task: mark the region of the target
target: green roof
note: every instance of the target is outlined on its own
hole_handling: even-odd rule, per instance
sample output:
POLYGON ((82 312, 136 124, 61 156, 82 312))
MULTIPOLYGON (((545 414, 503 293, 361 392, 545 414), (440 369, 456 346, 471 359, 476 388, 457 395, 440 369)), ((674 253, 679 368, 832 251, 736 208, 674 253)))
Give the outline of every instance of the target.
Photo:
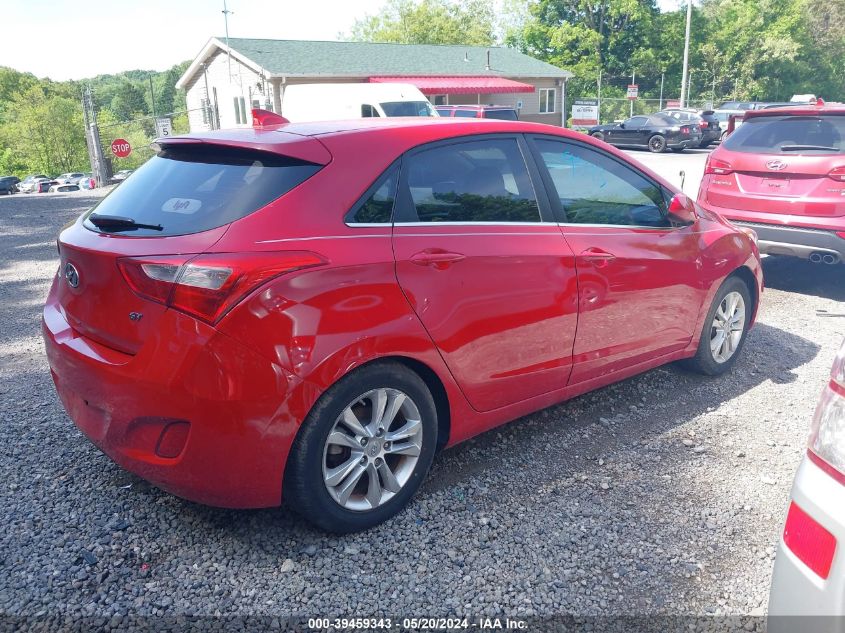
MULTIPOLYGON (((307 76, 391 76, 396 75, 437 76, 569 77, 572 73, 509 48, 454 45, 413 45, 409 44, 228 38, 230 47, 274 75, 307 76), (487 68, 487 55, 490 51, 490 69, 487 68)), ((216 38, 222 43, 226 38, 216 38)))

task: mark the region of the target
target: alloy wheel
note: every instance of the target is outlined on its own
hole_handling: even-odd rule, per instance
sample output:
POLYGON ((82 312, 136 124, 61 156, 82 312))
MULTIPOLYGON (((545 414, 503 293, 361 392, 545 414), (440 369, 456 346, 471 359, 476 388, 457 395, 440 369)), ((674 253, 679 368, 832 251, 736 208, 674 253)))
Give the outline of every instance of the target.
POLYGON ((379 388, 364 393, 347 406, 338 417, 327 437, 323 452, 323 477, 325 486, 333 500, 345 509, 357 511, 371 510, 385 504, 404 487, 415 470, 421 451, 423 439, 423 426, 418 407, 406 393, 393 388, 379 388))
POLYGON ((745 326, 745 301, 739 292, 734 291, 725 295, 716 311, 711 327, 710 347, 713 358, 717 363, 723 363, 729 360, 735 353, 742 339, 745 326))

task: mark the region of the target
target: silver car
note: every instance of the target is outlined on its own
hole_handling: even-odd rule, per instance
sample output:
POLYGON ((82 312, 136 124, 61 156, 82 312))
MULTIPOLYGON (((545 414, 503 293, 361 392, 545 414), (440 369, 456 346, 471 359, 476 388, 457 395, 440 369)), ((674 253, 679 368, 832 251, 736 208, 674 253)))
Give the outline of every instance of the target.
POLYGON ((770 594, 768 633, 791 631, 836 633, 845 631, 845 342, 843 342, 832 369, 830 380, 822 395, 813 419, 808 449, 795 477, 787 516, 775 563, 770 594), (798 619, 788 616, 829 616, 798 619))

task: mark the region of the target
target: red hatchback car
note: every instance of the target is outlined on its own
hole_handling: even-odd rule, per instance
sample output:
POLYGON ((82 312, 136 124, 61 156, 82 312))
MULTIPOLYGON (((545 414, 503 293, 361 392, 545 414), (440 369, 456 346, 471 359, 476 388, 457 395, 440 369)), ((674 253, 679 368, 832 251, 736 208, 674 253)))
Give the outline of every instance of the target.
POLYGON ((708 158, 698 196, 699 205, 729 219, 734 223, 750 227, 758 234, 760 251, 768 254, 793 256, 819 263, 834 264, 845 261, 845 105, 802 105, 750 111, 745 113, 743 122, 708 158))
POLYGON ((158 154, 59 236, 60 267, 43 311, 43 331, 52 374, 63 404, 78 427, 116 463, 176 495, 211 505, 244 508, 288 504, 325 529, 343 532, 371 527, 398 512, 418 488, 438 450, 530 412, 680 358, 704 373, 721 374, 734 363, 753 321, 762 287, 759 256, 751 235, 696 206, 664 181, 606 145, 559 128, 515 122, 398 119, 278 125, 161 139, 158 154))

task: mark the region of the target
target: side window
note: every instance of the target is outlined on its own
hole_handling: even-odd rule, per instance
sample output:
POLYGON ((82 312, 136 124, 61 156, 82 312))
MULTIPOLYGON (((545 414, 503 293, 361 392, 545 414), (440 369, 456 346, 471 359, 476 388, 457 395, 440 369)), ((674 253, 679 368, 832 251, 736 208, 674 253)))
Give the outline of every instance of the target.
POLYGON ((641 127, 648 122, 648 117, 638 116, 630 118, 625 122, 625 126, 629 128, 636 128, 641 127))
POLYGON ((410 155, 403 162, 407 167, 407 182, 417 222, 494 222, 499 223, 540 221, 539 209, 527 169, 516 139, 490 139, 444 145, 410 155))
POLYGON ((371 223, 386 224, 391 223, 399 171, 398 166, 393 166, 369 189, 363 200, 358 203, 347 214, 345 221, 350 224, 359 223, 371 223))
POLYGON ((361 116, 365 118, 374 117, 378 117, 380 116, 378 112, 375 107, 369 104, 362 104, 361 109, 361 116))
POLYGON ((542 159, 548 170, 554 187, 566 216, 566 222, 574 224, 596 224, 659 227, 671 226, 660 187, 632 169, 598 152, 573 144, 542 139, 535 141, 542 159))
POLYGON ((463 109, 456 109, 454 116, 456 117, 473 118, 477 118, 477 114, 478 114, 476 110, 467 109, 461 110, 463 109))

